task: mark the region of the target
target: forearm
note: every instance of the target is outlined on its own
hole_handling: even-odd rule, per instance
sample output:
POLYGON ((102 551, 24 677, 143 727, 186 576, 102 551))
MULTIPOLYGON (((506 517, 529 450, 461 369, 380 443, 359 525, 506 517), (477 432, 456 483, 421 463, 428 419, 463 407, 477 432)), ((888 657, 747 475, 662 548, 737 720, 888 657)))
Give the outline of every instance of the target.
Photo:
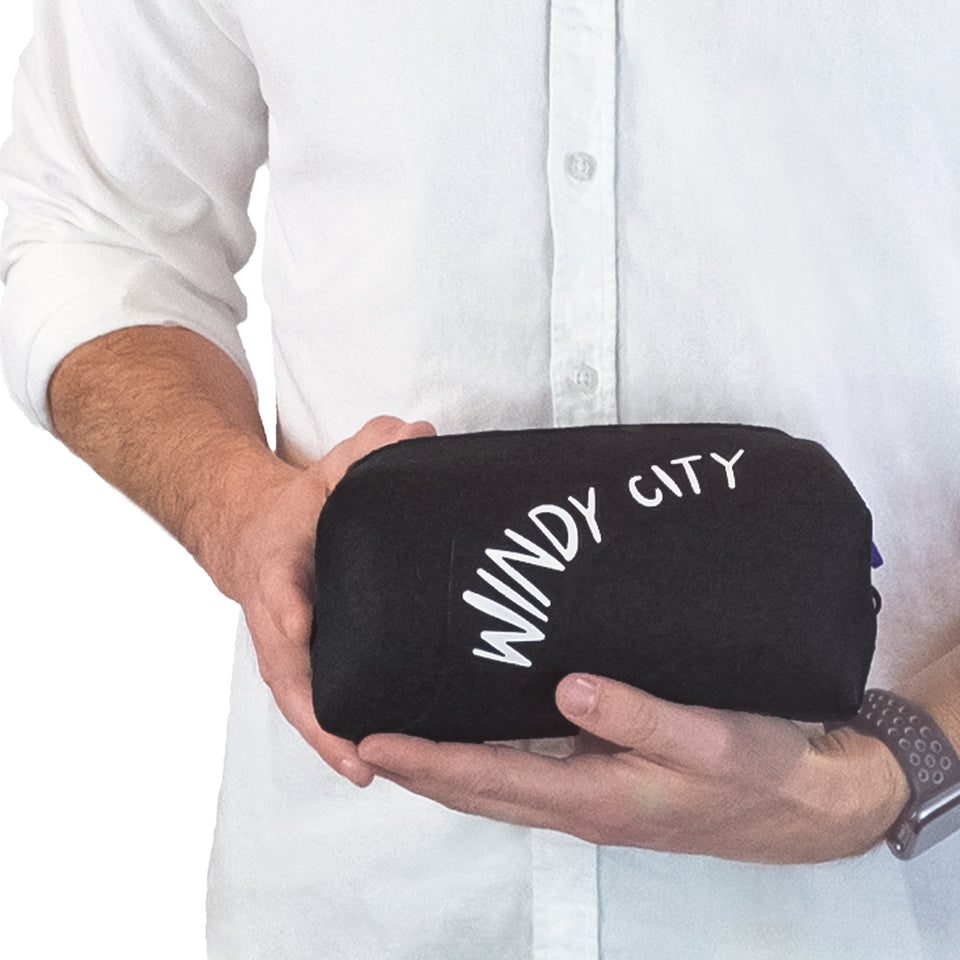
POLYGON ((234 595, 231 549, 237 531, 273 488, 287 481, 296 470, 278 459, 269 449, 250 386, 235 364, 213 344, 183 327, 142 326, 120 330, 91 341, 70 353, 57 368, 48 388, 49 409, 56 435, 103 477, 152 515, 190 551, 227 595, 234 595))
POLYGON ((284 463, 269 450, 250 386, 231 360, 211 343, 183 328, 137 327, 110 333, 75 350, 58 367, 47 390, 51 419, 59 437, 98 472, 156 518, 190 550, 224 593, 240 602, 263 676, 284 716, 331 767, 361 786, 371 782, 374 771, 358 759, 355 745, 322 731, 313 713, 310 683, 309 640, 312 617, 313 543, 317 517, 328 494, 352 462, 385 444, 434 432, 427 423, 407 424, 390 417, 375 418, 324 456, 301 469, 284 463))

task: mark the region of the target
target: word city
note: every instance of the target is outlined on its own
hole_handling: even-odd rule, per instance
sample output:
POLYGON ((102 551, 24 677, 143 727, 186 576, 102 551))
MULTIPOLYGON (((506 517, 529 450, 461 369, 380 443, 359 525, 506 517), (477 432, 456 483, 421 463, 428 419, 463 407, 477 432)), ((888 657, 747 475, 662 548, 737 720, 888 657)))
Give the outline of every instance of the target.
MULTIPOLYGON (((542 504, 528 511, 527 517, 545 544, 538 543, 509 528, 504 530, 504 537, 520 547, 521 551, 491 547, 484 552, 500 576, 481 567, 476 574, 502 599, 496 599, 467 589, 461 598, 472 607, 515 629, 481 631, 481 639, 489 646, 471 651, 478 657, 523 667, 532 666, 531 661, 512 646, 516 643, 542 641, 546 635, 539 624, 547 624, 551 599, 515 566, 521 564, 553 571, 563 571, 579 552, 582 534, 600 545, 602 536, 597 517, 597 499, 595 487, 590 487, 584 502, 571 495, 567 497, 567 506, 542 504), (553 518, 549 527, 547 517, 553 518)), ((640 475, 632 476, 627 484, 631 498, 645 508, 657 508, 664 500, 664 489, 677 498, 684 497, 683 480, 693 495, 700 495, 702 490, 694 464, 704 460, 700 454, 672 459, 669 464, 682 469, 681 483, 655 463, 649 468, 660 484, 653 486, 640 475)), ((728 459, 712 451, 708 456, 724 470, 728 490, 736 489, 735 466, 745 453, 742 448, 728 459)))

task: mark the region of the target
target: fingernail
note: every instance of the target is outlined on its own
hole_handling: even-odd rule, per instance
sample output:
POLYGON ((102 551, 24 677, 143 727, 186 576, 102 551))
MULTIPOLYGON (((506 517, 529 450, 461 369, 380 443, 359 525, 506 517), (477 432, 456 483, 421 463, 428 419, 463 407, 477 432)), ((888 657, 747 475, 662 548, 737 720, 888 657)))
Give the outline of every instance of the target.
POLYGON ((560 705, 566 713, 574 715, 582 715, 588 713, 593 707, 596 701, 598 692, 597 684, 588 678, 579 675, 573 681, 563 684, 559 692, 560 705))

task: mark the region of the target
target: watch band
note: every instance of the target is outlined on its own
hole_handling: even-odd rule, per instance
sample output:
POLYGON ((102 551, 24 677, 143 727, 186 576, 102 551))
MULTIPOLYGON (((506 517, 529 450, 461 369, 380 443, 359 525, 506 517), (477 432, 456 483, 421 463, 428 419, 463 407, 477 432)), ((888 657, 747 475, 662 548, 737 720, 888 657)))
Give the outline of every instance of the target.
POLYGON ((860 711, 851 721, 825 725, 827 730, 848 726, 880 739, 892 752, 906 775, 910 790, 910 799, 887 834, 887 842, 893 852, 902 859, 909 859, 960 828, 960 759, 946 736, 930 715, 916 703, 883 689, 871 689, 866 692, 860 711))

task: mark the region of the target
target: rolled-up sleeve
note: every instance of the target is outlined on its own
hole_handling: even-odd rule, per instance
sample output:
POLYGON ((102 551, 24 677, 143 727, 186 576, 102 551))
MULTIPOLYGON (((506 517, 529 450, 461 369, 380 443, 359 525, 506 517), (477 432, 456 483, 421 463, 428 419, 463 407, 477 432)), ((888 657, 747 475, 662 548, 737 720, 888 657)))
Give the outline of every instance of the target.
POLYGON ((0 276, 6 286, 0 317, 0 351, 7 388, 32 420, 49 427, 46 397, 48 379, 64 356, 80 344, 115 329, 146 324, 180 325, 196 331, 222 348, 253 382, 237 329, 247 307, 234 276, 248 259, 256 241, 247 210, 253 178, 266 157, 267 113, 242 36, 222 13, 197 0, 161 0, 151 3, 104 0, 36 0, 34 37, 23 55, 14 88, 13 133, 0 153, 0 195, 8 208, 0 254, 0 276))

